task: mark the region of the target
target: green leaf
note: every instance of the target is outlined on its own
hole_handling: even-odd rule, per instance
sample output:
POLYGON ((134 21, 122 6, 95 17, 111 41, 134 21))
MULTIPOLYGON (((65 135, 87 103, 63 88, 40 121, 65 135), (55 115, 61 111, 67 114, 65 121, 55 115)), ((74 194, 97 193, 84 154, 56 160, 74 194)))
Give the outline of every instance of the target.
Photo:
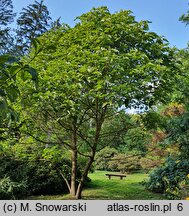
POLYGON ((5 95, 6 97, 6 94, 4 90, 2 89, 0 89, 0 96, 4 97, 5 95))
POLYGON ((28 71, 24 70, 22 70, 21 73, 21 79, 24 81, 28 80, 30 77, 28 71))
POLYGON ((4 111, 8 109, 8 106, 6 101, 4 100, 0 100, 0 111, 4 111))
POLYGON ((34 47, 35 53, 38 53, 40 49, 40 40, 36 38, 34 40, 33 38, 31 42, 33 46, 34 47))
POLYGON ((38 76, 38 74, 37 70, 33 69, 35 68, 29 67, 29 73, 31 74, 32 78, 32 80, 37 80, 38 76))
POLYGON ((19 94, 19 92, 18 88, 14 85, 10 85, 6 90, 8 98, 9 98, 11 102, 14 102, 17 98, 19 94))

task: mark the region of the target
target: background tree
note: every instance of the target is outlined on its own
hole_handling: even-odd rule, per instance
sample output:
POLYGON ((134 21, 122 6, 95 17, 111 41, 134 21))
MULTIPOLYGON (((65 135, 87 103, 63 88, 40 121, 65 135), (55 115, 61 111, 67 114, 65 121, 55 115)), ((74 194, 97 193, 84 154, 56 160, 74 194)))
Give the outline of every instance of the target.
POLYGON ((27 53, 33 39, 38 37, 42 34, 48 30, 49 30, 52 25, 52 20, 49 13, 47 6, 44 5, 44 1, 42 0, 40 2, 36 1, 25 8, 23 8, 21 13, 17 20, 16 41, 16 49, 20 50, 21 54, 23 54, 27 53))
POLYGON ((179 21, 180 21, 186 24, 187 26, 189 23, 189 9, 184 15, 183 13, 179 19, 179 21))
MULTIPOLYGON (((188 52, 188 46, 186 49, 180 50, 177 53, 176 58, 183 64, 180 64, 180 69, 182 73, 182 76, 179 76, 172 93, 169 98, 169 102, 161 111, 166 120, 164 126, 164 132, 165 136, 162 145, 167 149, 169 154, 164 164, 157 168, 152 172, 150 176, 150 180, 147 184, 148 189, 155 191, 160 191, 164 193, 168 199, 185 199, 188 195, 188 190, 189 186, 187 177, 189 170, 188 171, 189 157, 189 135, 188 131, 189 127, 189 115, 188 110, 189 106, 188 95, 189 97, 188 90, 189 79, 188 62, 189 57, 188 52)), ((189 11, 184 14, 178 19, 187 25, 189 24, 189 11)))
POLYGON ((0 54, 2 54, 8 52, 9 49, 12 44, 13 40, 13 39, 10 32, 11 31, 8 25, 13 22, 13 19, 15 15, 15 13, 13 13, 13 9, 12 0, 0 0, 0 54))

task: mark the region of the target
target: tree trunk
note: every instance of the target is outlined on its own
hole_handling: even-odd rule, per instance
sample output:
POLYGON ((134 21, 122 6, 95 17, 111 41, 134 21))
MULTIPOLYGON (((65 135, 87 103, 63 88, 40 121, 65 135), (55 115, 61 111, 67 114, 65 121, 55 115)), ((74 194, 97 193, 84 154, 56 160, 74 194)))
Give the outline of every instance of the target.
POLYGON ((72 151, 72 163, 71 178, 71 182, 70 193, 72 197, 75 197, 76 193, 76 179, 77 163, 77 151, 73 150, 72 151))
POLYGON ((96 153, 97 146, 100 134, 101 126, 102 126, 102 122, 100 120, 98 123, 97 121, 96 128, 95 140, 92 150, 92 154, 85 168, 79 184, 77 190, 76 195, 76 199, 81 199, 81 196, 84 183, 87 177, 89 171, 93 162, 94 162, 94 158, 96 153))
POLYGON ((77 190, 75 196, 76 199, 81 199, 81 196, 84 183, 87 177, 89 171, 93 162, 94 162, 94 158, 95 156, 98 143, 100 135, 101 128, 103 123, 106 110, 106 108, 104 108, 104 110, 100 115, 99 112, 99 100, 100 99, 96 98, 96 110, 95 125, 96 123, 95 134, 94 143, 92 147, 91 156, 85 168, 82 176, 80 180, 80 182, 77 188, 77 190))
POLYGON ((91 157, 86 166, 84 172, 82 176, 79 184, 77 188, 76 197, 76 199, 81 199, 81 196, 84 183, 86 179, 91 166, 94 160, 94 157, 91 157))
POLYGON ((72 130, 73 128, 72 135, 72 157, 71 159, 72 163, 71 178, 70 194, 71 196, 75 198, 76 192, 76 181, 77 165, 77 133, 75 124, 73 124, 72 130))

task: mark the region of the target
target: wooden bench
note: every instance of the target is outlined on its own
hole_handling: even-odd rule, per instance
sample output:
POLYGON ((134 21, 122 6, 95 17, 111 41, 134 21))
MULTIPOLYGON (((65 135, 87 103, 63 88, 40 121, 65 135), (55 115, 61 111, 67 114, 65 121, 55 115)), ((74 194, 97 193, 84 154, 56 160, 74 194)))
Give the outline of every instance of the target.
POLYGON ((105 173, 106 177, 107 175, 110 180, 112 176, 119 177, 120 177, 120 181, 121 180, 125 177, 127 176, 124 174, 106 174, 105 173))

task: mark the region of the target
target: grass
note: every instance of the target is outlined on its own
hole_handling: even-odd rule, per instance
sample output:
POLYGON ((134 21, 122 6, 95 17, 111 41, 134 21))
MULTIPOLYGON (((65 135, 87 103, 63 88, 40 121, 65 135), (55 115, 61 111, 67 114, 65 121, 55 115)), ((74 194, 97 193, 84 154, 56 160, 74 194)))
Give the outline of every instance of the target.
MULTIPOLYGON (((149 175, 140 173, 127 175, 127 177, 122 180, 121 180, 117 177, 113 177, 113 178, 109 180, 104 174, 108 172, 102 171, 97 171, 88 175, 91 179, 91 181, 88 185, 87 188, 84 189, 82 194, 82 198, 88 200, 95 200, 93 199, 102 200, 109 200, 107 199, 116 200, 160 200, 165 199, 162 194, 153 193, 145 189, 144 185, 141 184, 141 182, 147 179, 149 175)), ((63 194, 64 195, 35 196, 29 197, 26 199, 51 200, 63 200, 70 199, 70 197, 67 193, 67 195, 63 194)))
POLYGON ((113 199, 117 200, 121 199, 130 200, 141 200, 152 199, 156 200, 163 199, 163 196, 160 194, 153 193, 146 190, 144 186, 141 182, 147 179, 149 175, 140 173, 136 174, 133 174, 127 175, 127 177, 122 180, 121 180, 117 177, 113 177, 109 180, 105 175, 106 172, 100 171, 96 171, 96 172, 89 175, 89 176, 92 180, 89 185, 88 188, 83 191, 83 198, 86 199, 113 199))

